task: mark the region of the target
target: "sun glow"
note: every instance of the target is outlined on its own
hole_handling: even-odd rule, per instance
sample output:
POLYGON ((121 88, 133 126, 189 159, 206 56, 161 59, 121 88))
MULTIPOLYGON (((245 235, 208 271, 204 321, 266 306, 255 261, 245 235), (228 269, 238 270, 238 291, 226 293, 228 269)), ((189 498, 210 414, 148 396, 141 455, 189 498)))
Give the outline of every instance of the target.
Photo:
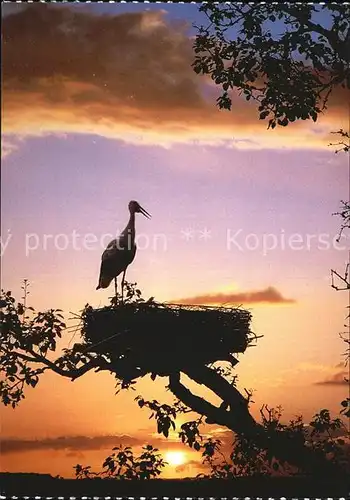
POLYGON ((165 459, 169 464, 171 466, 176 466, 181 465, 186 462, 186 457, 184 452, 178 451, 170 451, 165 454, 165 459))

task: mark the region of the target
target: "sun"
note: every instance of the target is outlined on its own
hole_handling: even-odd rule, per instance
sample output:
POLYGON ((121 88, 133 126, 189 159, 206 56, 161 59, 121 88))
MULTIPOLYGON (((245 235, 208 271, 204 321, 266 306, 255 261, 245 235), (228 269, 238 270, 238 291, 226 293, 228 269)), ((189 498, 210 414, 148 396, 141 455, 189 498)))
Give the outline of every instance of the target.
POLYGON ((165 454, 165 459, 169 464, 171 466, 176 466, 181 465, 186 462, 186 457, 184 452, 178 451, 170 451, 165 454))

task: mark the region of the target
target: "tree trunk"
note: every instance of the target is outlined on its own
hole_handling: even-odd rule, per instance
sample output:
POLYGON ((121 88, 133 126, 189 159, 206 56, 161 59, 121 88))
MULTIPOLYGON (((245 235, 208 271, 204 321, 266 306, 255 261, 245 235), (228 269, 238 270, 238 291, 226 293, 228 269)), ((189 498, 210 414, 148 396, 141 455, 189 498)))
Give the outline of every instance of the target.
POLYGON ((304 473, 328 474, 339 475, 339 468, 322 455, 307 447, 293 436, 289 435, 282 431, 276 431, 275 437, 271 437, 261 424, 257 423, 249 412, 247 401, 236 388, 214 370, 205 366, 190 366, 183 372, 200 385, 204 385, 220 397, 225 404, 217 407, 200 397, 195 395, 180 382, 180 372, 169 375, 169 388, 175 396, 194 411, 207 417, 207 423, 214 423, 226 427, 261 448, 267 451, 274 457, 282 462, 287 462, 291 465, 297 466, 304 473))

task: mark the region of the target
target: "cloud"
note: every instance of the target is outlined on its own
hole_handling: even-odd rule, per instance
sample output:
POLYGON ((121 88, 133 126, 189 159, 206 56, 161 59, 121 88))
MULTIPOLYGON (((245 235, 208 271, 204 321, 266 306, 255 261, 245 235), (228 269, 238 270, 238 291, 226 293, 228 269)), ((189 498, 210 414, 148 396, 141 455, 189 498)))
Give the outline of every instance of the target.
POLYGON ((72 457, 80 459, 80 460, 85 458, 85 454, 79 451, 69 451, 66 453, 66 457, 72 457))
POLYGON ((297 122, 283 129, 268 132, 266 123, 258 120, 255 105, 233 94, 233 112, 219 111, 214 104, 218 89, 207 79, 195 74, 191 67, 194 56, 186 23, 168 20, 164 9, 114 15, 98 15, 90 12, 73 10, 68 6, 44 4, 31 4, 25 9, 11 11, 3 18, 2 29, 3 42, 2 47, 3 104, 2 115, 3 133, 38 136, 50 133, 91 133, 122 140, 135 144, 159 144, 165 146, 180 142, 196 142, 244 148, 295 147, 326 147, 330 139, 329 130, 338 129, 347 118, 344 94, 339 91, 326 115, 320 119, 320 124, 297 122))
POLYGON ((345 372, 346 371, 342 371, 336 373, 332 376, 323 380, 316 382, 315 381, 315 385, 319 385, 328 386, 326 385, 335 386, 341 386, 345 385, 349 386, 349 382, 345 380, 345 378, 349 379, 349 373, 345 372))
POLYGON ((302 362, 297 365, 293 370, 313 372, 313 371, 326 373, 330 374, 334 374, 335 368, 342 368, 344 367, 344 363, 340 363, 333 366, 324 364, 308 362, 302 362))
POLYGON ((295 300, 286 298, 274 287, 270 286, 263 290, 249 291, 237 293, 228 293, 206 294, 187 298, 177 299, 173 301, 174 303, 181 304, 206 305, 217 304, 217 305, 246 304, 268 303, 271 304, 295 303, 295 300))
POLYGON ((154 436, 147 433, 144 438, 140 436, 120 435, 77 436, 65 436, 53 438, 37 439, 21 439, 3 438, 1 442, 1 453, 5 454, 26 452, 42 450, 59 450, 66 451, 67 456, 77 456, 84 451, 105 449, 110 450, 114 447, 121 445, 124 446, 141 447, 148 443, 163 449, 179 449, 180 440, 170 441, 160 435, 154 436))
POLYGON ((1 453, 3 454, 51 449, 56 450, 64 450, 74 453, 85 450, 94 450, 112 448, 119 445, 138 446, 142 446, 145 444, 146 440, 126 435, 107 435, 103 436, 96 436, 92 437, 84 436, 67 436, 34 440, 28 439, 3 439, 1 443, 1 453))
POLYGON ((19 146, 17 142, 9 139, 5 136, 5 138, 3 135, 1 142, 1 158, 5 158, 5 157, 10 155, 11 154, 19 148, 19 146))
POLYGON ((340 362, 336 364, 335 367, 336 368, 344 368, 344 362, 340 362))
POLYGON ((193 475, 194 472, 198 474, 202 472, 208 474, 210 471, 210 467, 206 464, 201 463, 200 458, 199 456, 199 460, 191 460, 187 462, 176 467, 175 471, 178 473, 185 473, 193 475))

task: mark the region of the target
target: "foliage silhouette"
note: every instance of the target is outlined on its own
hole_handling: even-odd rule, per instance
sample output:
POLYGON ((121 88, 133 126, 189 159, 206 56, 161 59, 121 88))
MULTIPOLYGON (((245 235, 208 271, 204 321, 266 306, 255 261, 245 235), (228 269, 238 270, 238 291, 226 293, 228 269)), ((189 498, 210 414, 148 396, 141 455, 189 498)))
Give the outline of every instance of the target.
MULTIPOLYGON (((260 412, 263 426, 272 441, 277 433, 283 432, 296 441, 312 450, 317 454, 325 456, 340 470, 349 471, 348 448, 345 441, 340 435, 348 436, 349 432, 342 420, 338 418, 332 419, 328 410, 324 409, 314 416, 312 421, 306 426, 301 415, 287 424, 281 424, 282 407, 272 408, 264 405, 260 412)), ((213 478, 228 479, 240 476, 260 476, 281 475, 286 476, 302 474, 304 470, 294 466, 283 460, 279 460, 267 450, 246 439, 243 435, 237 435, 234 440, 231 453, 228 460, 220 450, 222 444, 220 440, 211 440, 208 446, 203 446, 203 462, 209 465, 211 471, 208 475, 202 474, 199 476, 213 478)))
POLYGON ((16 303, 10 291, 6 292, 2 290, 0 300, 1 347, 0 360, 1 370, 6 377, 0 381, 0 389, 2 401, 6 405, 11 405, 14 409, 24 396, 24 385, 36 386, 39 380, 39 376, 47 370, 54 367, 59 371, 59 367, 47 359, 46 355, 51 351, 56 351, 56 340, 61 337, 65 325, 60 309, 51 309, 43 313, 34 314, 34 308, 26 307, 21 303, 16 303), (33 311, 33 317, 25 316, 25 312, 29 310, 33 311), (36 368, 37 364, 44 365, 36 368))
MULTIPOLYGON (((242 435, 236 435, 232 446, 232 450, 229 459, 221 452, 222 442, 218 439, 209 438, 204 440, 198 428, 203 422, 201 418, 182 425, 179 435, 185 443, 186 439, 189 445, 201 453, 203 464, 208 466, 208 474, 201 473, 197 475, 197 479, 232 479, 240 477, 279 476, 295 476, 304 472, 285 461, 276 459, 269 451, 256 445, 242 435)), ((282 431, 320 455, 325 456, 340 470, 349 471, 348 450, 343 436, 348 435, 348 431, 340 418, 332 419, 328 410, 324 409, 314 416, 312 421, 306 426, 301 416, 283 425, 280 420, 282 413, 281 407, 273 408, 264 405, 261 410, 262 425, 272 440, 277 432, 282 431)), ((79 464, 74 467, 77 479, 92 478, 137 479, 150 479, 160 475, 162 469, 166 463, 162 459, 157 449, 148 444, 139 458, 134 458, 133 452, 130 447, 117 447, 112 449, 118 451, 105 459, 103 466, 103 470, 97 473, 92 471, 90 466, 83 466, 79 464)), ((159 406, 153 402, 147 406, 154 412, 159 412, 159 406)), ((141 399, 137 398, 141 407, 148 404, 141 399)))
MULTIPOLYGON (((349 275, 350 267, 350 251, 349 254, 349 259, 346 264, 344 273, 342 274, 331 268, 331 286, 337 291, 350 291, 350 279, 349 275)), ((333 214, 340 217, 341 221, 340 230, 336 241, 339 242, 345 231, 350 229, 350 200, 347 201, 341 200, 341 204, 340 211, 333 214)), ((339 135, 339 142, 328 144, 331 146, 340 146, 340 148, 335 151, 335 153, 344 152, 349 154, 350 148, 350 137, 349 133, 341 129, 333 133, 339 135)), ((346 331, 340 333, 340 336, 347 346, 344 354, 345 358, 345 366, 348 366, 350 361, 350 313, 349 311, 345 318, 345 325, 346 331)), ((344 415, 345 417, 350 418, 350 397, 347 398, 341 402, 342 409, 340 413, 344 415)), ((349 378, 344 379, 349 383, 349 378)), ((346 307, 350 310, 350 305, 346 307)))
POLYGON ((311 119, 316 122, 318 116, 326 107, 329 96, 337 87, 350 88, 349 52, 349 31, 350 5, 327 3, 323 5, 311 4, 260 4, 222 3, 206 2, 198 9, 208 17, 208 26, 197 27, 197 33, 194 44, 195 58, 193 66, 195 72, 209 76, 223 90, 216 102, 220 108, 231 109, 232 101, 230 93, 231 89, 236 89, 248 100, 257 100, 260 119, 268 119, 268 127, 285 126, 298 119, 311 119), (329 15, 330 27, 325 13, 329 15))
MULTIPOLYGON (((335 151, 336 154, 340 152, 343 152, 348 153, 350 149, 350 137, 349 132, 342 130, 344 129, 340 129, 337 131, 331 133, 336 134, 340 136, 339 141, 336 143, 330 143, 329 146, 340 146, 340 148, 336 150, 335 151)), ((349 213, 348 213, 346 218, 349 226, 349 213)))
MULTIPOLYGON (((132 386, 137 379, 148 373, 169 378, 168 388, 177 399, 173 405, 162 404, 155 400, 147 401, 141 396, 136 397, 139 406, 150 409, 157 423, 158 432, 168 437, 170 427, 175 428, 177 415, 193 411, 199 414, 199 418, 182 424, 180 434, 182 441, 197 450, 203 449, 210 450, 210 441, 203 441, 198 427, 203 423, 214 423, 227 427, 243 440, 247 449, 263 449, 281 463, 287 462, 308 473, 339 473, 339 467, 325 458, 324 454, 307 446, 284 428, 277 426, 272 434, 266 426, 255 421, 249 411, 250 393, 245 398, 235 387, 234 365, 238 362, 233 355, 237 347, 242 348, 242 342, 234 343, 228 341, 220 330, 229 330, 228 323, 236 324, 240 335, 251 341, 256 337, 249 331, 250 315, 242 309, 243 322, 238 310, 224 312, 218 307, 217 316, 218 331, 212 323, 212 329, 203 329, 205 335, 200 339, 204 346, 208 340, 211 348, 202 350, 202 344, 194 344, 196 348, 191 348, 191 357, 180 357, 178 366, 170 364, 166 372, 164 364, 157 361, 164 356, 164 349, 157 350, 157 345, 148 342, 154 332, 140 328, 139 322, 133 323, 133 315, 157 314, 158 308, 164 315, 164 308, 172 318, 174 314, 174 306, 143 301, 134 284, 129 284, 129 303, 114 305, 101 311, 110 315, 108 323, 100 322, 101 329, 92 327, 89 334, 87 326, 100 321, 101 309, 93 312, 88 304, 82 315, 84 342, 77 343, 70 349, 64 349, 62 355, 53 360, 47 356, 56 349, 56 342, 65 327, 60 310, 51 310, 43 313, 32 311, 32 317, 23 322, 19 319, 23 311, 23 304, 17 304, 10 292, 2 292, 0 314, 2 334, 1 343, 1 367, 5 376, 1 383, 1 395, 3 403, 15 407, 24 396, 23 392, 26 385, 36 386, 40 375, 48 369, 73 381, 91 370, 99 371, 104 370, 111 372, 116 377, 118 389, 126 389, 132 386), (181 373, 186 374, 190 379, 211 389, 223 402, 217 406, 191 392, 181 381, 181 373), (226 360, 226 370, 216 366, 214 362, 226 360), (139 342, 146 362, 142 364, 138 352, 139 342), (103 332, 106 325, 114 324, 114 332, 103 332), (209 360, 207 354, 208 350, 216 352, 209 360), (95 335, 99 330, 101 334, 92 340, 91 331, 95 335), (232 314, 231 321, 225 315, 232 314), (135 348, 138 356, 132 356, 135 348), (155 348, 156 354, 149 355, 155 348), (150 363, 149 357, 155 361, 150 363)), ((191 307, 188 312, 175 306, 175 312, 188 313, 189 322, 197 312, 191 307)), ((184 332, 190 343, 199 334, 190 328, 184 332)), ((169 332, 160 328, 155 335, 164 337, 169 332)), ((168 352, 173 350, 174 336, 168 344, 168 352)), ((203 310, 199 307, 198 315, 204 323, 203 310)), ((234 338, 237 332, 234 327, 231 333, 234 338)), ((188 348, 185 343, 182 349, 185 353, 188 348)), ((209 316, 215 312, 209 307, 209 316)))
POLYGON ((135 457, 131 447, 125 447, 121 446, 113 448, 114 453, 106 458, 102 466, 102 470, 98 472, 91 471, 91 466, 83 466, 78 464, 74 467, 75 471, 75 475, 77 479, 107 478, 112 479, 137 480, 146 480, 154 478, 160 475, 166 463, 161 457, 159 450, 151 445, 144 446, 140 455, 135 457))

